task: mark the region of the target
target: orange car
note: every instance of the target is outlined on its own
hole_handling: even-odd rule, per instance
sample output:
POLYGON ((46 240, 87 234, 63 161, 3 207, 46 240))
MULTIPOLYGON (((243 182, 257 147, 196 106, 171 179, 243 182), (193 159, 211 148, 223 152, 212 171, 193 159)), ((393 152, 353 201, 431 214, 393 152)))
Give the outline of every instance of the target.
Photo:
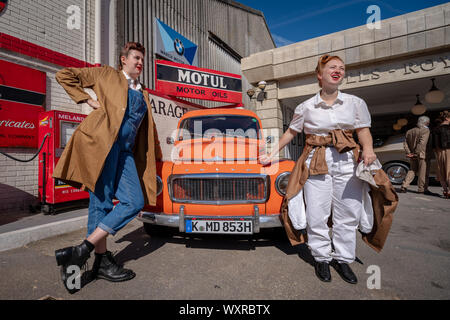
POLYGON ((188 112, 179 120, 175 138, 168 138, 167 143, 173 144, 172 161, 157 163, 158 185, 157 205, 153 207, 146 206, 137 218, 144 223, 145 231, 150 234, 161 231, 161 226, 177 228, 181 232, 194 233, 241 234, 259 233, 261 228, 281 227, 279 216, 282 201, 290 173, 294 166, 294 161, 282 159, 267 166, 260 165, 257 156, 264 152, 265 144, 260 120, 255 113, 248 110, 220 108, 222 109, 205 109, 188 112))

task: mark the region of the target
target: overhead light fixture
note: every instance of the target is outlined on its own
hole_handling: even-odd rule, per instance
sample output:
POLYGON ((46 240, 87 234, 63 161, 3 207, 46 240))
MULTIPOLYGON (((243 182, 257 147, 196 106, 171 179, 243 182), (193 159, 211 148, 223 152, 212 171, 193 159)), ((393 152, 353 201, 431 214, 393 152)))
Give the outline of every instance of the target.
POLYGON ((416 95, 417 99, 416 104, 412 107, 411 112, 415 115, 421 115, 426 112, 426 107, 421 103, 419 98, 419 94, 416 95))
POLYGON ((401 130, 402 126, 399 124, 397 123, 393 125, 393 129, 396 131, 397 131, 401 130))
POLYGON ((438 89, 435 85, 435 81, 434 83, 435 78, 433 78, 431 79, 432 83, 432 86, 428 93, 425 96, 425 100, 429 103, 439 103, 443 101, 444 97, 445 96, 443 92, 438 89))
POLYGON ((399 119, 398 118, 397 124, 400 124, 398 125, 403 126, 407 125, 408 121, 407 119, 403 118, 399 119))
POLYGON ((267 96, 265 91, 264 91, 267 84, 265 81, 261 81, 258 83, 258 87, 261 91, 258 93, 257 97, 257 101, 261 102, 265 100, 267 96))

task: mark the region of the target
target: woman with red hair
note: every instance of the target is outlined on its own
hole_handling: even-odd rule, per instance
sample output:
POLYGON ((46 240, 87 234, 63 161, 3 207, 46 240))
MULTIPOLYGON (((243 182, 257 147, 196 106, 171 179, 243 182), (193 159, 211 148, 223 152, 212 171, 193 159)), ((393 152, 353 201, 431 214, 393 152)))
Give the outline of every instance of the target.
POLYGON ((364 209, 363 198, 364 182, 355 175, 359 157, 359 146, 353 139, 353 132, 356 131, 362 150, 361 157, 367 167, 377 159, 373 151, 372 138, 370 131, 371 119, 366 103, 358 97, 337 90, 345 75, 345 64, 339 56, 322 55, 319 59, 316 69, 318 83, 321 89, 316 95, 297 106, 289 128, 283 135, 272 153, 260 157, 261 163, 268 163, 300 132, 304 131, 306 135, 306 146, 299 160, 305 169, 301 175, 303 186, 299 186, 294 194, 289 194, 298 181, 293 181, 293 176, 298 177, 293 170, 288 186, 286 197, 288 200, 290 221, 295 229, 307 234, 308 245, 315 260, 315 272, 319 279, 326 282, 331 281, 330 264, 334 267, 341 277, 346 281, 353 284, 357 283, 357 279, 349 265, 355 260, 356 234, 364 209), (330 229, 327 223, 332 212, 332 238, 329 234, 330 229), (306 217, 306 222, 299 218, 301 211, 306 217))

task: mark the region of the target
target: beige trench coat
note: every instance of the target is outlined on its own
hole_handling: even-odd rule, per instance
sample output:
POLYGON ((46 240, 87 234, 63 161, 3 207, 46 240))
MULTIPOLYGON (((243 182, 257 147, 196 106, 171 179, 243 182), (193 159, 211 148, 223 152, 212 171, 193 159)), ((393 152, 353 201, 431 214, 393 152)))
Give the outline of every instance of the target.
MULTIPOLYGON (((55 168, 53 177, 61 180, 77 188, 93 190, 101 173, 106 159, 117 137, 124 115, 127 106, 128 82, 122 72, 109 66, 81 68, 65 68, 56 73, 56 80, 77 104, 91 98, 82 88, 90 87, 96 94, 101 107, 91 112, 74 132, 55 168)), ((156 205, 156 160, 163 158, 151 109, 148 93, 144 88, 143 92, 147 107, 147 113, 142 122, 137 134, 134 149, 134 157, 146 204, 156 205)))

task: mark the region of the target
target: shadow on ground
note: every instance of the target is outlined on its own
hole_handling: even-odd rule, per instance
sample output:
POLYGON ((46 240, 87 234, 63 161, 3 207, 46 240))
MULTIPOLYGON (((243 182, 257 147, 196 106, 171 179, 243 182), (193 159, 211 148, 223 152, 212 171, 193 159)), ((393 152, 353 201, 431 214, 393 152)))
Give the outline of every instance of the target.
POLYGON ((264 230, 261 233, 252 235, 234 235, 188 234, 176 232, 172 229, 166 234, 162 234, 148 235, 145 231, 143 226, 125 235, 116 241, 116 243, 129 242, 128 246, 116 254, 115 257, 118 263, 125 263, 131 260, 136 260, 149 254, 157 250, 167 243, 184 245, 188 248, 197 248, 221 250, 242 250, 247 251, 254 250, 258 247, 272 246, 277 248, 288 255, 298 254, 304 260, 308 263, 313 260, 307 245, 291 246, 285 234, 284 230, 280 228, 264 230))

